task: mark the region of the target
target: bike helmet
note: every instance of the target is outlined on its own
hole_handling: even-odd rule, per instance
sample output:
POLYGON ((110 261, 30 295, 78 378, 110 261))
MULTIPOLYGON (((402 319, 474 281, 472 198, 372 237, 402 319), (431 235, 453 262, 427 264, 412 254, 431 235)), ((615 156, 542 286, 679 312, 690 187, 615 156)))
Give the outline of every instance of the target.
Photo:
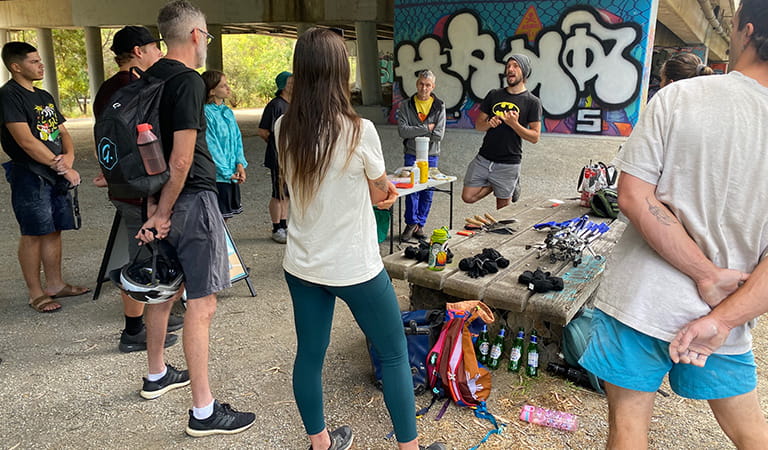
POLYGON ((171 299, 180 289, 184 279, 183 271, 172 247, 164 241, 160 241, 156 244, 145 244, 146 248, 151 252, 151 256, 146 258, 138 258, 141 251, 136 256, 133 261, 125 265, 120 271, 120 286, 132 299, 149 304, 156 304, 163 303, 171 299))
POLYGON ((617 190, 610 188, 604 188, 597 191, 590 200, 591 210, 598 216, 608 218, 617 218, 619 210, 617 190))

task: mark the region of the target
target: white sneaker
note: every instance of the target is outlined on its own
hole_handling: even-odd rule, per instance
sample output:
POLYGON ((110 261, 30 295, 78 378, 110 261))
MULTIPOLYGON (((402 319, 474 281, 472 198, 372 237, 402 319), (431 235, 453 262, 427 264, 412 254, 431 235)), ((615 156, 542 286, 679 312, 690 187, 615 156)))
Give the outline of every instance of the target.
POLYGON ((286 244, 287 240, 287 232, 285 228, 279 228, 277 231, 273 232, 271 237, 273 241, 274 241, 281 244, 286 244))

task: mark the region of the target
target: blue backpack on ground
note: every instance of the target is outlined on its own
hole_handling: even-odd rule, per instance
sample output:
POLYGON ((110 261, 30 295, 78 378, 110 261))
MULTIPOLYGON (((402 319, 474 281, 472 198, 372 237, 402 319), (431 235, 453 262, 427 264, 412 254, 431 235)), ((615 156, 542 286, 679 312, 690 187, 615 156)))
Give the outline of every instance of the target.
MULTIPOLYGON (((407 342, 409 363, 413 377, 414 393, 419 396, 428 390, 428 377, 426 364, 427 354, 435 343, 443 325, 444 311, 440 310, 418 310, 416 311, 402 311, 401 315, 407 342)), ((381 389, 381 368, 379 358, 376 351, 368 341, 368 349, 373 367, 376 387, 381 389)))
POLYGON ((134 67, 132 71, 138 74, 140 78, 117 90, 110 100, 103 113, 96 118, 94 132, 98 162, 107 182, 110 195, 115 198, 130 198, 134 199, 145 198, 160 191, 169 178, 169 170, 155 175, 149 175, 145 169, 137 143, 138 134, 137 125, 141 123, 149 123, 160 140, 159 106, 165 82, 186 71, 182 71, 165 80, 151 76, 134 67))

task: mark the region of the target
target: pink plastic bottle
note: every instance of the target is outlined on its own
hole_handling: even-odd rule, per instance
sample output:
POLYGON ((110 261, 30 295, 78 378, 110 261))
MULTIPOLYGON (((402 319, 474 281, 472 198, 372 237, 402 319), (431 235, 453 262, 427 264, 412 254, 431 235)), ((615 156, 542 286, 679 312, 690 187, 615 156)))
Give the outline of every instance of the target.
POLYGON ((572 414, 543 408, 530 405, 526 405, 521 409, 520 419, 524 421, 538 425, 545 426, 567 431, 576 431, 578 427, 578 417, 572 414))
POLYGON ((165 160, 161 145, 158 139, 151 130, 152 128, 151 124, 146 123, 142 123, 137 125, 138 136, 137 143, 143 163, 145 169, 148 175, 155 175, 164 172, 167 168, 167 164, 165 160))

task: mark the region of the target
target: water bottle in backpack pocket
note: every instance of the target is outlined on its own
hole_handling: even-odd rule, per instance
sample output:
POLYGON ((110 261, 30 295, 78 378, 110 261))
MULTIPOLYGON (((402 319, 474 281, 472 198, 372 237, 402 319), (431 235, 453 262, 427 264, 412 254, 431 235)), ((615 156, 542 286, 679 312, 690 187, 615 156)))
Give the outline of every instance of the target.
MULTIPOLYGON (((418 310, 416 311, 402 311, 401 313, 407 345, 409 362, 413 379, 414 391, 415 395, 419 395, 427 391, 428 387, 426 361, 428 353, 436 341, 442 327, 445 314, 443 310, 418 310)), ((381 365, 377 352, 368 340, 367 344, 373 367, 376 388, 381 389, 381 365)))

